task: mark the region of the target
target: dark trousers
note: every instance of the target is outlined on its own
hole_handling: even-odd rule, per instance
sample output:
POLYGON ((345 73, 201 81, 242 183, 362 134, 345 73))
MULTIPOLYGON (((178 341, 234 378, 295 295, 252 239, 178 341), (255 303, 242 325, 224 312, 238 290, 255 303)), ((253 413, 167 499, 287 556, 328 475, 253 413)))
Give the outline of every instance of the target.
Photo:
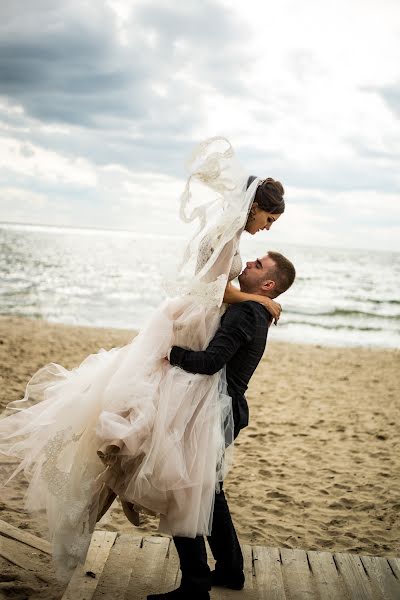
MULTIPOLYGON (((216 563, 216 570, 222 574, 234 575, 243 571, 243 557, 238 539, 233 523, 225 495, 221 485, 221 492, 215 495, 215 500, 211 535, 207 539, 216 563)), ((211 575, 207 560, 205 542, 203 536, 197 536, 196 538, 174 537, 174 542, 179 556, 182 575, 182 581, 181 586, 189 591, 192 589, 211 590, 211 575)))

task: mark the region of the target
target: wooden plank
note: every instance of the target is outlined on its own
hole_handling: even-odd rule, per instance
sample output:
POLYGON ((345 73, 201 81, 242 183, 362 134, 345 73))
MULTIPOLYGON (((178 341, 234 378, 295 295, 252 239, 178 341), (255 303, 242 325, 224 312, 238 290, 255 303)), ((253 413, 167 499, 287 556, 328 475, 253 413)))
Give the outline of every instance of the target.
POLYGON ((286 600, 287 597, 285 593, 283 579, 281 559, 278 548, 273 548, 261 546, 253 546, 253 553, 256 584, 258 592, 258 597, 262 600, 286 600))
POLYGON ((136 564, 136 559, 140 551, 140 546, 142 542, 142 538, 126 534, 121 534, 116 538, 115 542, 110 551, 106 562, 93 595, 93 600, 124 600, 126 595, 132 572, 136 564))
POLYGON ((400 597, 400 581, 395 576, 387 560, 384 558, 373 556, 362 556, 360 557, 366 571, 371 579, 381 592, 383 597, 386 600, 398 600, 400 597))
MULTIPOLYGON (((229 592, 225 588, 221 587, 212 587, 212 600, 227 600, 229 592)), ((211 571, 215 569, 216 562, 214 558, 210 547, 208 543, 206 542, 207 561, 211 571)))
POLYGON ((179 587, 181 579, 180 567, 180 563, 178 554, 174 543, 172 538, 169 545, 168 553, 166 559, 165 569, 163 573, 163 577, 162 582, 163 590, 170 590, 179 587))
POLYGON ((95 592, 98 583, 111 549, 117 536, 116 532, 102 531, 95 531, 93 534, 86 559, 84 565, 78 565, 62 597, 62 600, 90 600, 95 592))
POLYGON ((318 598, 314 584, 312 574, 309 566, 306 552, 302 550, 281 548, 280 552, 282 564, 282 573, 286 596, 290 599, 294 598, 297 600, 313 600, 318 598))
POLYGON ((388 562, 394 573, 395 577, 399 580, 400 580, 400 558, 390 557, 386 559, 388 560, 388 562))
POLYGON ((342 553, 335 553, 334 558, 352 600, 380 600, 382 596, 377 588, 371 584, 371 581, 366 573, 363 565, 359 556, 357 555, 342 553))
MULTIPOLYGON (((172 575, 165 572, 168 565, 169 547, 173 542, 169 537, 149 536, 143 539, 142 547, 137 551, 136 556, 135 568, 130 580, 126 596, 126 600, 138 600, 141 598, 146 598, 147 594, 165 592, 170 590, 162 586, 167 579, 172 583, 172 575)), ((170 589, 174 589, 173 583, 170 589)))
MULTIPOLYGON (((243 589, 240 593, 240 598, 244 600, 250 600, 257 599, 258 597, 254 589, 255 579, 253 572, 252 549, 250 545, 241 545, 244 561, 245 584, 243 589)), ((227 588, 221 587, 212 587, 212 600, 231 600, 233 591, 227 588)), ((207 559, 211 570, 215 569, 215 560, 209 547, 206 543, 207 555, 207 559)))
POLYGON ((242 551, 244 560, 244 568, 245 582, 242 594, 246 593, 249 598, 254 596, 254 591, 256 588, 256 581, 254 565, 253 546, 245 544, 241 546, 242 551))
POLYGON ((13 564, 33 573, 37 577, 44 582, 52 584, 57 582, 55 575, 48 575, 43 573, 43 562, 46 556, 48 561, 48 556, 25 545, 16 540, 2 536, 0 537, 0 556, 4 558, 13 564))
MULTIPOLYGON (((232 600, 232 593, 236 593, 234 592, 233 592, 227 588, 223 587, 212 587, 212 600, 232 600)), ((243 592, 240 592, 240 599, 243 600, 241 599, 245 596, 242 596, 243 592)), ((236 594, 238 593, 237 591, 236 594)))
POLYGON ((350 597, 342 578, 337 569, 336 564, 331 553, 325 552, 308 551, 307 554, 316 587, 320 600, 349 600, 350 597))
POLYGON ((5 521, 0 519, 0 534, 5 535, 21 542, 31 547, 38 549, 47 554, 52 555, 51 544, 46 540, 38 537, 30 533, 25 530, 15 527, 5 521))
MULTIPOLYGON (((258 598, 257 590, 254 589, 255 579, 253 572, 253 554, 251 546, 246 544, 241 546, 243 557, 244 566, 243 567, 245 577, 244 588, 240 592, 231 590, 229 588, 219 587, 213 587, 211 595, 212 600, 232 600, 233 597, 240 595, 240 600, 257 600, 258 598)), ((208 564, 214 569, 215 561, 210 550, 207 551, 208 564)))

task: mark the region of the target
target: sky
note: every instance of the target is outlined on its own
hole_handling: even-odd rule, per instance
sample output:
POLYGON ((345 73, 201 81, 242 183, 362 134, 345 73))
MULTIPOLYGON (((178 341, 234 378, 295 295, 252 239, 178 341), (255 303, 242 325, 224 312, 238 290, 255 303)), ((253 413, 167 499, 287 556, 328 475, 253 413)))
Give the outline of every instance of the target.
POLYGON ((334 3, 317 0, 245 0, 34 0, 0 0, 0 221, 69 226, 124 229, 145 233, 180 235, 184 231, 178 217, 179 197, 185 182, 185 161, 197 143, 216 134, 228 137, 248 174, 279 179, 285 187, 286 213, 274 227, 273 238, 276 247, 280 242, 391 250, 400 250, 400 3, 396 0, 338 0, 334 3))

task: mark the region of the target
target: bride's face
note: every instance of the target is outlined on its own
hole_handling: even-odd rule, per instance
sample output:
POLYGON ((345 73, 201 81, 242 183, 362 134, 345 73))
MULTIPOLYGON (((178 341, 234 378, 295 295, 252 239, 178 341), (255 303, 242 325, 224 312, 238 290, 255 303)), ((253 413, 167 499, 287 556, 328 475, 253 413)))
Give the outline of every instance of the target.
POLYGON ((245 228, 246 231, 252 235, 256 233, 261 230, 269 230, 272 225, 281 215, 279 214, 273 214, 265 211, 259 208, 256 202, 254 202, 251 209, 245 228))

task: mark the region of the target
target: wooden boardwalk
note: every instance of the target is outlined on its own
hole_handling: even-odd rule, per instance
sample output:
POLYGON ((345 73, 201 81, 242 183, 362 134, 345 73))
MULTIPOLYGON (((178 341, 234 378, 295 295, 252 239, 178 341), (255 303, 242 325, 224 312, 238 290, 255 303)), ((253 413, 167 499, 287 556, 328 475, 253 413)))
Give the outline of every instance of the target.
MULTIPOLYGON (((400 559, 363 556, 351 554, 308 551, 244 545, 246 581, 245 588, 241 592, 215 588, 211 592, 212 600, 248 600, 252 599, 273 600, 400 600, 400 559)), ((150 536, 141 537, 105 531, 95 531, 85 565, 78 566, 69 584, 62 594, 62 600, 142 600, 149 594, 173 589, 179 585, 180 576, 178 559, 173 542, 168 537, 150 536)), ((0 521, 0 555, 15 564, 31 571, 37 570, 40 579, 40 565, 37 550, 48 555, 50 551, 48 543, 24 531, 0 521)), ((214 561, 210 555, 210 567, 214 561)))

